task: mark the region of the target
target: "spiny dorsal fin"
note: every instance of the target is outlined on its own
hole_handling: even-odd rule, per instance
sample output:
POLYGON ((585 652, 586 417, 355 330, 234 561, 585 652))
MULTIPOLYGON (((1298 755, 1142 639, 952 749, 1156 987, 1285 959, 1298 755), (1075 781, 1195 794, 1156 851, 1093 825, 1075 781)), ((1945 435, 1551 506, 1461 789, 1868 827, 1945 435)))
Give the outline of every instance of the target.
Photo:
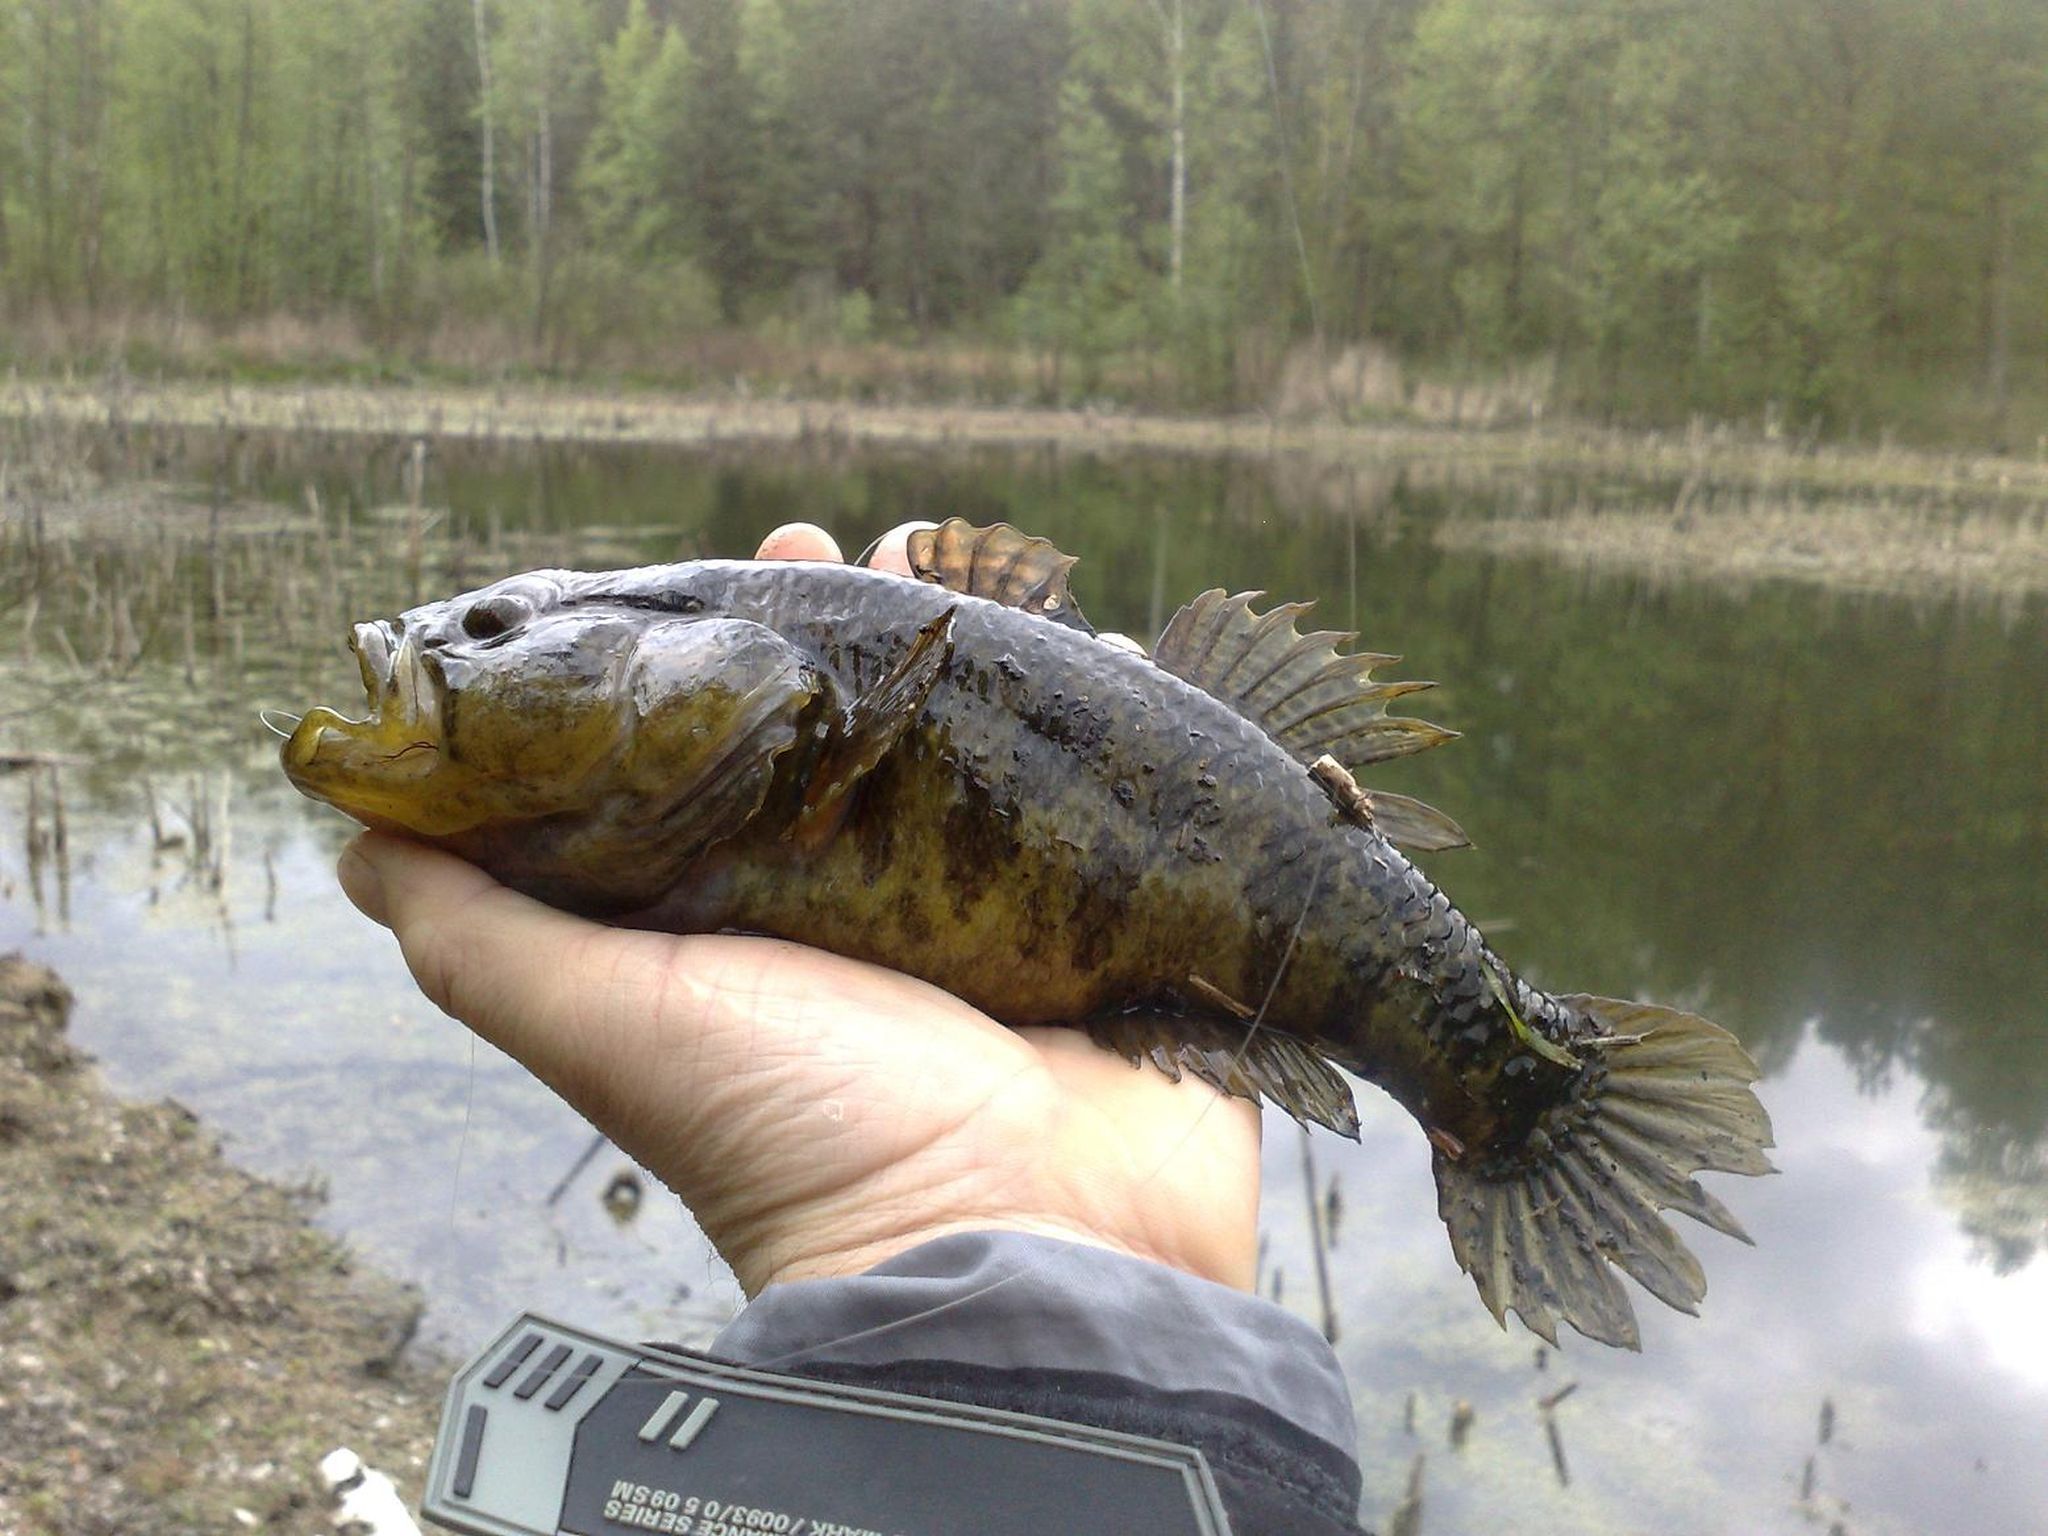
POLYGON ((915 531, 908 537, 907 554, 911 569, 918 578, 967 595, 979 597, 1022 610, 1093 636, 1095 632, 1076 606, 1068 590, 1067 577, 1077 558, 1064 554, 1044 538, 1027 535, 1004 523, 980 528, 957 516, 932 529, 915 531))
MULTIPOLYGON (((1251 606, 1261 593, 1228 594, 1213 588, 1175 613, 1158 640, 1152 658, 1159 666, 1239 710, 1306 765, 1327 753, 1351 770, 1432 747, 1458 734, 1421 720, 1388 715, 1387 702, 1433 685, 1417 681, 1374 681, 1372 671, 1399 659, 1379 653, 1344 654, 1337 648, 1355 637, 1336 631, 1299 632, 1293 621, 1310 611, 1311 603, 1281 603, 1260 615, 1251 606)), ((1425 851, 1462 846, 1468 841, 1450 817, 1408 797, 1368 791, 1375 825, 1395 843, 1425 851)))

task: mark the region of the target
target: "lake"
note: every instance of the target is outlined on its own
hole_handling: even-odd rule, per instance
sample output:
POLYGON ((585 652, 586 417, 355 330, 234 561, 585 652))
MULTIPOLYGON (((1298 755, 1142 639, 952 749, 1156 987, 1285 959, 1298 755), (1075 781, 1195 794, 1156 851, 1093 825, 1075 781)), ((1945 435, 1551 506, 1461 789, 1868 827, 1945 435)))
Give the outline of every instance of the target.
POLYGON ((388 938, 345 905, 330 872, 349 827, 286 786, 256 711, 360 698, 343 624, 536 564, 612 565, 745 552, 776 522, 821 521, 850 549, 905 517, 1006 519, 1083 556, 1074 589, 1096 623, 1149 637, 1179 602, 1210 585, 1320 599, 1319 617, 1442 684, 1417 710, 1465 739, 1369 778, 1449 809, 1479 846, 1423 862, 1531 982, 1696 1007, 1737 1032, 1764 1066, 1782 1176, 1709 1181, 1757 1239, 1753 1249, 1681 1222, 1712 1283, 1697 1321, 1640 1296, 1641 1355, 1497 1330, 1454 1265, 1436 1215, 1425 1141, 1405 1114, 1367 1089, 1362 1143, 1315 1137, 1269 1116, 1264 1289, 1320 1322, 1308 1202, 1333 1218, 1330 1311, 1359 1408, 1369 1522, 1385 1522, 1420 1460, 1425 1530, 1527 1532, 2014 1531, 2048 1528, 2048 606, 1589 575, 1570 562, 1449 550, 1431 534, 1451 514, 1545 516, 1589 487, 1395 462, 1316 471, 1290 461, 1001 452, 502 447, 192 433, 94 447, 116 477, 72 500, 17 470, 0 528, 0 749, 62 755, 67 766, 0 776, 0 950, 22 947, 61 970, 80 995, 73 1029, 125 1094, 178 1097, 250 1167, 324 1192, 323 1220, 427 1296, 427 1337, 459 1351, 526 1306, 626 1334, 703 1339, 740 1300, 729 1274, 658 1186, 632 1209, 632 1170, 569 1111, 417 996, 388 938))

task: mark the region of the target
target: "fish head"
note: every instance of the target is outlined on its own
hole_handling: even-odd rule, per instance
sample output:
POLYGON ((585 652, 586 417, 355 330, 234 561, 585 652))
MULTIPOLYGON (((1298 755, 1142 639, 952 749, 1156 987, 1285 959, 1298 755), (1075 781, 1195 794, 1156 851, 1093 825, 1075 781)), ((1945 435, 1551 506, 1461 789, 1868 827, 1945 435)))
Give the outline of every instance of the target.
POLYGON ((674 819, 676 803, 747 772, 757 775, 796 738, 798 715, 821 685, 811 664, 777 633, 755 622, 708 613, 685 592, 595 591, 572 573, 542 571, 516 576, 461 596, 353 627, 351 642, 369 703, 360 719, 318 707, 303 717, 280 749, 285 772, 298 789, 373 827, 444 839, 487 827, 552 818, 626 826, 674 819))

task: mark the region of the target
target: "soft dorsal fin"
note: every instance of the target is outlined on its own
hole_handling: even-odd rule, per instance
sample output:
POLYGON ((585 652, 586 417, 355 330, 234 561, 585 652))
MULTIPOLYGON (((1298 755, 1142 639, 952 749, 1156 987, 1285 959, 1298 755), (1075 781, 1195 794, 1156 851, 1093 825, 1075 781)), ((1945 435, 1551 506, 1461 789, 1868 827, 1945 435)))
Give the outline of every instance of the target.
MULTIPOLYGON (((1350 770, 1436 746, 1458 734, 1418 719, 1388 715, 1389 701, 1434 685, 1419 681, 1375 681, 1372 672, 1399 659, 1379 653, 1344 654, 1338 647, 1355 637, 1336 631, 1299 632, 1294 621, 1311 610, 1311 603, 1281 603, 1261 614, 1252 609, 1261 592, 1230 595, 1217 588, 1197 596, 1170 619, 1153 650, 1154 663, 1240 711, 1305 765, 1327 754, 1350 770)), ((1448 816, 1408 797, 1368 791, 1374 825, 1394 843, 1425 851, 1465 846, 1466 836, 1448 816)))
POLYGON ((913 573, 920 579, 966 595, 979 597, 1028 612, 1092 636, 1095 632, 1074 603, 1067 585, 1068 573, 1077 561, 1043 538, 1027 535, 1004 523, 980 528, 956 516, 933 529, 913 531, 907 542, 907 555, 913 573))
POLYGON ((1386 791, 1368 790, 1367 794, 1377 829, 1397 846, 1412 851, 1431 852, 1470 847, 1470 838, 1451 817, 1422 801, 1386 791))

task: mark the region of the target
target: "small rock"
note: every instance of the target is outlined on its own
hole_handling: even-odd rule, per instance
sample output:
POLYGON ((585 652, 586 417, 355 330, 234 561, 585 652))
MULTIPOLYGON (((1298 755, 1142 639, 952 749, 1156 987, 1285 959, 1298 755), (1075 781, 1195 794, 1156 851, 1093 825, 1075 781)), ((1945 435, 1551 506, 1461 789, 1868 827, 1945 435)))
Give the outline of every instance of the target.
POLYGON ((330 1520, 339 1529, 365 1532, 367 1536, 422 1536, 389 1476, 366 1466, 352 1449, 341 1447, 329 1453, 319 1464, 320 1476, 339 1506, 330 1520))

